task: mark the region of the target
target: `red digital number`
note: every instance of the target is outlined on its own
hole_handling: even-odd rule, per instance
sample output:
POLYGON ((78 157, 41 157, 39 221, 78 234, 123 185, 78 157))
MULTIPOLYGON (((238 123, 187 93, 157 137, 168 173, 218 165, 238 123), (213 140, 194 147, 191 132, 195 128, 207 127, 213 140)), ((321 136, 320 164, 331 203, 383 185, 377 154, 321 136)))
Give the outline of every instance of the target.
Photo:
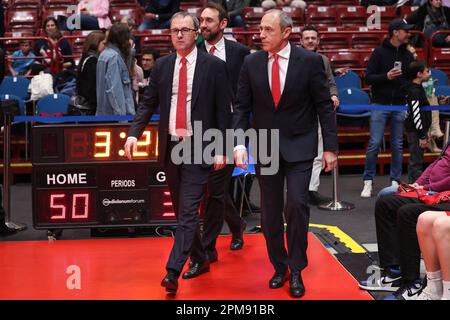
POLYGON ((50 208, 53 214, 50 217, 51 220, 62 220, 66 219, 67 215, 67 208, 70 207, 71 209, 70 213, 73 220, 80 219, 89 219, 89 193, 73 193, 71 200, 71 204, 69 207, 66 198, 66 194, 50 194, 50 208))
POLYGON ((74 132, 70 135, 70 139, 71 153, 71 157, 75 159, 82 159, 87 157, 88 155, 88 133, 86 132, 74 132))

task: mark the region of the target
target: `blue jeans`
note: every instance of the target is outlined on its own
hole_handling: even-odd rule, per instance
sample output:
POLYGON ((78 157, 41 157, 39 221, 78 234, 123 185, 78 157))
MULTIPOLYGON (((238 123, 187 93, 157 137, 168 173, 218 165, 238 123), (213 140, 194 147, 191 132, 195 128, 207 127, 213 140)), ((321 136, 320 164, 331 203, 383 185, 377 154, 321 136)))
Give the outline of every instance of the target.
POLYGON ((363 180, 373 180, 376 173, 376 168, 377 158, 383 138, 386 123, 389 117, 391 120, 391 157, 390 180, 400 181, 402 171, 403 147, 403 131, 405 116, 405 111, 390 111, 372 110, 370 121, 370 139, 366 155, 365 168, 363 180))

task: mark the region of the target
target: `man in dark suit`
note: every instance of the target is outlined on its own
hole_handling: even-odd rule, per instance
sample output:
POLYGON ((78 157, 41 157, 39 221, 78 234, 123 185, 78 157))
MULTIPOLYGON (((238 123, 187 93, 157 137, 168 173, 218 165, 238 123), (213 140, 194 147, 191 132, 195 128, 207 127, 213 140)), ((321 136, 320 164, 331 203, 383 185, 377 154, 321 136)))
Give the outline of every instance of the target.
MULTIPOLYGON (((276 272, 269 282, 269 288, 280 288, 288 279, 288 269, 290 269, 290 294, 294 297, 302 297, 305 291, 300 271, 307 266, 307 237, 309 220, 308 191, 313 161, 317 154, 318 136, 318 118, 321 125, 324 145, 323 164, 326 171, 332 170, 337 164, 336 150, 338 149, 336 123, 322 59, 317 54, 290 44, 289 39, 292 29, 292 21, 287 14, 279 10, 269 10, 261 20, 260 29, 263 50, 246 57, 241 71, 233 119, 233 128, 247 130, 249 126, 249 115, 253 115, 252 124, 261 140, 260 129, 267 129, 270 135, 279 132, 279 151, 272 148, 271 165, 279 161, 277 173, 268 174, 266 165, 258 157, 256 165, 256 169, 261 191, 262 207, 262 227, 270 260, 276 272), (287 251, 284 242, 283 209, 287 226, 287 251), (287 184, 287 202, 284 206, 284 182, 286 178, 287 184)), ((247 150, 239 142, 235 149, 235 164, 243 169, 248 162, 247 150)), ((257 142, 259 150, 267 140, 257 142)))
MULTIPOLYGON (((245 221, 240 217, 234 205, 229 192, 228 192, 231 179, 234 168, 234 164, 228 164, 225 169, 211 172, 208 182, 207 192, 208 196, 205 209, 203 213, 203 232, 202 236, 198 231, 191 253, 191 258, 190 269, 182 275, 184 279, 192 278, 210 270, 208 268, 204 269, 200 269, 201 264, 197 261, 199 256, 203 256, 202 252, 206 253, 207 258, 211 262, 217 261, 216 240, 221 231, 224 220, 228 223, 232 235, 231 250, 238 250, 242 248, 244 243, 243 235, 246 225, 245 221)), ((236 92, 239 73, 244 59, 250 52, 247 47, 239 43, 225 39, 223 34, 228 22, 227 13, 222 6, 215 3, 207 3, 201 14, 200 23, 201 32, 204 40, 206 40, 199 45, 199 49, 217 57, 226 62, 229 80, 234 96, 236 92)), ((228 123, 231 128, 231 116, 228 123)))
MULTIPOLYGON (((192 143, 192 138, 204 134, 206 130, 219 129, 220 135, 224 136, 230 115, 231 93, 227 88, 228 81, 225 63, 219 59, 196 49, 195 42, 198 36, 199 23, 197 18, 185 12, 178 12, 171 19, 171 37, 176 53, 159 59, 153 68, 149 85, 142 96, 137 113, 129 131, 125 149, 128 158, 132 159, 132 151, 136 151, 137 141, 158 105, 160 109, 160 119, 158 135, 159 159, 164 168, 178 222, 175 240, 166 268, 168 272, 161 284, 170 293, 176 293, 178 286, 178 278, 189 256, 198 224, 198 210, 211 169, 203 155, 207 143, 202 141, 192 143), (184 148, 181 162, 178 156, 180 148, 184 148)), ((219 170, 225 166, 224 150, 218 150, 214 156, 214 169, 219 170)), ((203 254, 198 258, 203 267, 209 266, 209 262, 203 254)))

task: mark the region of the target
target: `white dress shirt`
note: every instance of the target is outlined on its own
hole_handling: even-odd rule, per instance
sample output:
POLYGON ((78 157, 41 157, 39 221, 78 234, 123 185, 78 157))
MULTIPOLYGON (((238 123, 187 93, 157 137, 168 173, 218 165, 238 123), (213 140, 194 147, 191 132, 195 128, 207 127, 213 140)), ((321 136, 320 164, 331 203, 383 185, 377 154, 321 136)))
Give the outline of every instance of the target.
MULTIPOLYGON (((291 49, 290 43, 288 42, 286 46, 276 54, 280 55, 279 56, 278 60, 280 75, 280 94, 282 94, 285 85, 286 77, 291 49)), ((273 54, 269 54, 268 65, 268 76, 270 88, 272 88, 272 67, 274 60, 273 54)))
MULTIPOLYGON (((196 65, 197 53, 197 49, 195 46, 191 53, 186 56, 187 62, 187 95, 186 104, 187 126, 187 132, 186 136, 192 136, 193 132, 191 120, 191 109, 192 93, 194 74, 196 65)), ((179 74, 181 66, 181 57, 178 53, 175 63, 172 86, 172 94, 170 111, 169 122, 169 134, 173 136, 177 136, 176 131, 177 100, 178 99, 179 74)))
MULTIPOLYGON (((226 62, 226 59, 225 42, 223 35, 222 38, 214 45, 215 47, 214 56, 215 56, 226 62)), ((210 52, 210 48, 213 46, 207 42, 209 41, 205 41, 205 46, 208 53, 210 52)))

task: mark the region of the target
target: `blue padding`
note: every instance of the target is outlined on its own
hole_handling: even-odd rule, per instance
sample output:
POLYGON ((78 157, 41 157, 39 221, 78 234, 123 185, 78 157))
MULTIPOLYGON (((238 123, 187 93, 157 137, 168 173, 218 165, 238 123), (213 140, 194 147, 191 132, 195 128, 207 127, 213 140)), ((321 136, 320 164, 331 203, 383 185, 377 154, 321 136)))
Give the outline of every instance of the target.
MULTIPOLYGON (((107 122, 126 121, 130 121, 134 119, 134 116, 16 116, 14 118, 14 122, 38 122, 53 123, 76 122, 107 122)), ((161 115, 157 114, 152 116, 151 121, 153 122, 157 122, 160 120, 160 116, 161 115)))

